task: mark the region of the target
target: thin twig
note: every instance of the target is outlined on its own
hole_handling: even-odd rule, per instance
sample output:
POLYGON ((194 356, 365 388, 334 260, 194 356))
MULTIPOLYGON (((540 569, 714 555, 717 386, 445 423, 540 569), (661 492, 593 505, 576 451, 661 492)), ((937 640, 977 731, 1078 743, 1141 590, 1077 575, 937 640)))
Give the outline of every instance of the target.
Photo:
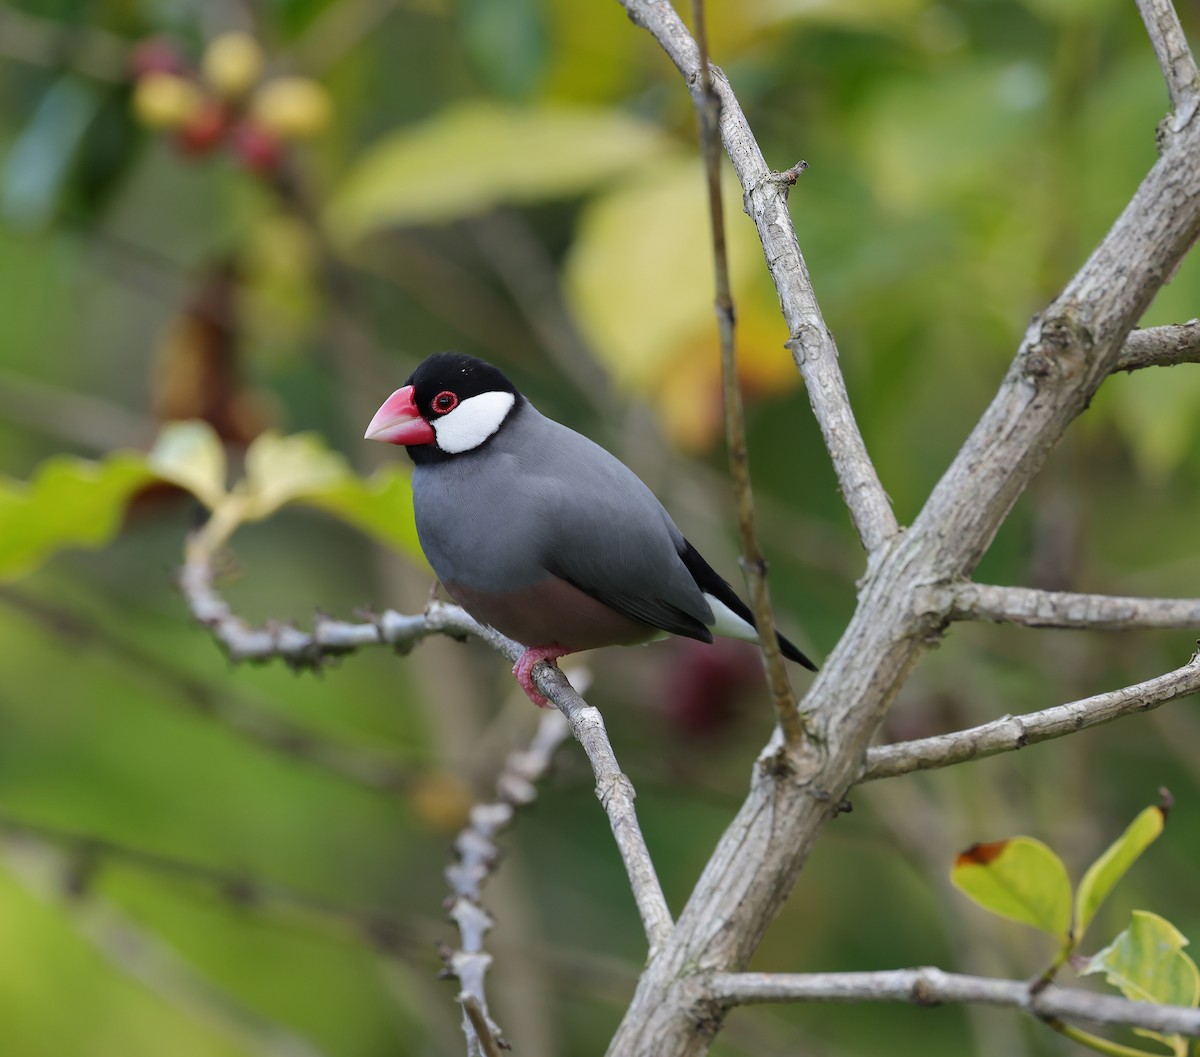
POLYGON ((532 802, 537 795, 535 782, 547 771, 555 752, 571 730, 562 713, 553 710, 543 713, 536 733, 527 749, 513 752, 506 760, 496 784, 497 800, 472 807, 468 823, 455 840, 457 859, 445 874, 454 896, 448 912, 460 930, 461 947, 442 951, 447 971, 459 979, 462 989, 464 1023, 469 1055, 481 1049, 486 1056, 505 1045, 499 1029, 489 1016, 484 985, 484 978, 492 960, 484 945, 486 934, 495 922, 480 902, 482 888, 501 854, 494 838, 513 819, 514 807, 532 802), (473 1016, 467 998, 476 1004, 478 1017, 473 1016))
MULTIPOLYGON (((747 211, 755 223, 790 333, 787 345, 805 379, 808 395, 858 535, 869 554, 874 552, 898 532, 898 525, 851 409, 834 342, 819 309, 787 204, 790 175, 798 166, 781 175, 769 169, 724 73, 711 69, 712 86, 721 103, 720 132, 742 187, 747 211)), ((703 74, 698 47, 670 4, 659 0, 620 0, 632 20, 652 34, 691 86, 703 74)))
POLYGON ((1066 628, 1093 630, 1123 630, 1146 628, 1200 629, 1200 599, 1168 599, 1049 591, 1019 587, 988 585, 968 581, 950 585, 925 589, 916 597, 916 605, 925 611, 942 613, 951 621, 973 620, 1017 624, 1029 627, 1066 628))
POLYGON ((117 448, 137 448, 147 446, 155 434, 157 424, 101 397, 72 391, 8 371, 0 371, 0 417, 85 450, 107 452, 117 448))
POLYGON ((98 871, 109 865, 119 865, 161 878, 168 878, 203 890, 206 894, 241 910, 249 910, 278 923, 304 927, 366 943, 381 953, 411 955, 427 947, 423 932, 418 936, 411 923, 387 914, 330 903, 279 884, 204 863, 199 863, 118 842, 95 834, 76 831, 0 814, 0 832, 7 847, 14 851, 24 846, 34 851, 54 850, 61 861, 59 887, 76 895, 85 894, 98 871))
POLYGON ((1171 126, 1177 132, 1190 121, 1196 111, 1200 76, 1177 14, 1171 0, 1136 0, 1166 83, 1174 115, 1171 126))
MULTIPOLYGON (((523 647, 491 628, 479 624, 458 606, 433 601, 423 614, 405 615, 389 610, 369 622, 356 624, 320 617, 308 633, 289 624, 255 628, 238 618, 214 587, 213 553, 207 542, 186 547, 185 562, 179 574, 179 585, 193 617, 206 626, 232 659, 264 661, 276 657, 295 667, 317 667, 329 659, 365 646, 387 644, 403 653, 426 637, 436 634, 478 638, 514 662, 523 653, 523 647)), ((653 953, 663 943, 674 925, 636 816, 634 788, 619 767, 599 711, 586 703, 557 668, 543 664, 534 668, 533 678, 540 691, 554 702, 570 723, 572 733, 587 754, 596 780, 596 792, 608 816, 653 953)))
POLYGON ((934 1006, 949 1002, 975 1003, 1016 1008, 1042 1020, 1065 1018, 1108 1026, 1133 1026, 1162 1033, 1200 1036, 1200 1009, 1129 1000, 1121 997, 1053 985, 1034 992, 1027 980, 1004 980, 950 973, 931 967, 864 972, 796 974, 774 973, 722 973, 710 977, 706 985, 713 1002, 722 1005, 789 1002, 906 1002, 921 1006, 934 1006))
POLYGON ((1200 691, 1200 653, 1196 653, 1187 664, 1173 671, 1138 684, 1027 714, 1015 716, 1010 715, 972 728, 922 739, 870 748, 858 781, 868 781, 923 770, 935 769, 1023 748, 1029 745, 1075 733, 1086 728, 1103 724, 1133 713, 1149 711, 1164 704, 1200 691))
POLYGON ((106 900, 65 899, 59 880, 63 864, 57 850, 39 847, 11 838, 0 839, 0 852, 6 873, 15 876, 26 889, 43 900, 52 901, 85 939, 114 967, 193 1020, 232 1043, 237 1051, 271 1057, 321 1057, 323 1051, 301 1035, 254 1010, 224 988, 202 974, 157 935, 137 924, 106 900))
POLYGON ((700 69, 699 90, 695 97, 701 146, 707 181, 716 294, 715 309, 719 331, 725 428, 731 476, 736 500, 743 566, 762 647, 767 678, 776 713, 788 749, 800 745, 805 737, 804 726, 784 663, 777 636, 767 580, 767 563, 758 537, 745 428, 744 409, 737 370, 735 343, 735 309, 731 290, 721 189, 719 132, 721 103, 713 88, 707 42, 704 0, 692 0, 700 69))
POLYGON ((1200 320, 1192 320, 1184 324, 1163 326, 1134 330, 1128 336, 1119 354, 1114 371, 1129 371, 1154 366, 1172 366, 1180 364, 1200 362, 1200 320))
POLYGON ((114 631, 106 622, 5 586, 0 586, 0 605, 8 605, 62 639, 72 650, 95 647, 136 667, 169 691, 159 699, 210 720, 256 745, 371 790, 391 794, 409 791, 426 771, 415 761, 335 740, 314 728, 301 724, 227 690, 217 691, 212 685, 114 631))

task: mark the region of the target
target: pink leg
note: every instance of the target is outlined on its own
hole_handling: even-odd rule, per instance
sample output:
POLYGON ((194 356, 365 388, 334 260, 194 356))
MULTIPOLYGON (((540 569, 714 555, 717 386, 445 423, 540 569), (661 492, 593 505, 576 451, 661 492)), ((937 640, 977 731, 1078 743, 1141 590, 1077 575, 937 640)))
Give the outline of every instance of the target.
POLYGON ((547 662, 553 665, 555 660, 573 651, 560 647, 532 647, 526 649, 514 666, 512 670, 522 688, 533 703, 542 708, 549 707, 549 701, 537 691, 532 678, 532 670, 538 663, 547 662))

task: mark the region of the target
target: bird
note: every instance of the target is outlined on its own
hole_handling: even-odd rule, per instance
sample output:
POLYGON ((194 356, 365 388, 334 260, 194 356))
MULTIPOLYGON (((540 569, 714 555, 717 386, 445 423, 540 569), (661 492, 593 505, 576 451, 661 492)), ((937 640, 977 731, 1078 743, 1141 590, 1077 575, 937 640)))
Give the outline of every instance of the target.
MULTIPOLYGON (((533 683, 533 668, 572 653, 603 646, 638 644, 673 634, 712 643, 714 634, 759 642, 753 614, 733 589, 689 543, 650 488, 614 455, 578 432, 540 413, 497 366, 463 353, 439 352, 424 358, 404 384, 384 401, 366 428, 365 439, 404 446, 413 463, 412 498, 419 544, 445 591, 474 618, 516 641, 524 648, 512 671, 534 705, 549 705, 533 683)), ((788 639, 777 636, 782 655, 815 672, 816 665, 788 639)))

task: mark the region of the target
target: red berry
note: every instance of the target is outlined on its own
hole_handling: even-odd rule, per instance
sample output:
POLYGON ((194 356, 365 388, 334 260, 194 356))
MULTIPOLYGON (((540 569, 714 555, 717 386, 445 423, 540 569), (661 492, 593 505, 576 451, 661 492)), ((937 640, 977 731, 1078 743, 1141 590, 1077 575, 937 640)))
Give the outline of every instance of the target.
POLYGON ((277 168, 283 156, 284 146, 279 137, 251 121, 244 121, 235 127, 231 135, 231 143, 232 149, 245 168, 255 173, 271 173, 277 168))
POLYGON ((185 154, 200 155, 208 153, 220 142, 226 133, 228 122, 228 113, 222 105, 210 99, 192 118, 179 129, 176 138, 177 145, 185 154))

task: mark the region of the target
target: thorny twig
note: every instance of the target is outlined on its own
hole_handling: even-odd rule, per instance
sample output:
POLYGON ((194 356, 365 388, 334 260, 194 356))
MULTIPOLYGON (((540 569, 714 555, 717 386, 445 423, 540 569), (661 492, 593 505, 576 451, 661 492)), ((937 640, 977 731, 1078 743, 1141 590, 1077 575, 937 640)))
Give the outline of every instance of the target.
POLYGON ((494 921, 481 904, 481 890, 501 854, 494 837, 511 823, 515 807, 530 803, 537 795, 535 784, 547 770, 555 752, 571 730, 563 714, 553 710, 542 713, 538 728, 528 748, 509 754, 496 784, 496 801, 472 807, 468 823, 455 840, 457 860, 445 871, 453 895, 447 910, 459 929, 462 944, 457 949, 443 948, 442 955, 448 973, 460 980, 464 1010, 464 1028, 471 1057, 481 1050, 488 1057, 496 1046, 507 1048, 499 1029, 489 1016, 483 980, 492 960, 483 943, 494 921), (473 1017, 469 998, 478 1007, 473 1017))

